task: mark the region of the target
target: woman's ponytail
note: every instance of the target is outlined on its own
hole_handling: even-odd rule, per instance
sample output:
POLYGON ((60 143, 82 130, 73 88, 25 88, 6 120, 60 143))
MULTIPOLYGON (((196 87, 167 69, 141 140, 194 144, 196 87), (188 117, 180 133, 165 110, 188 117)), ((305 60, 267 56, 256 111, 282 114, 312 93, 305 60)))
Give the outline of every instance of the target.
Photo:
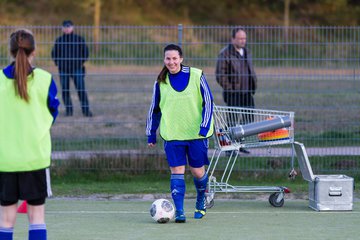
POLYGON ((27 78, 28 74, 31 70, 31 66, 29 61, 29 57, 31 53, 35 50, 35 43, 34 38, 32 34, 29 30, 23 29, 22 30, 18 30, 11 34, 10 39, 10 52, 12 56, 15 60, 15 66, 14 79, 15 77, 14 85, 16 93, 23 99, 27 102, 29 101, 29 96, 27 86, 27 78))

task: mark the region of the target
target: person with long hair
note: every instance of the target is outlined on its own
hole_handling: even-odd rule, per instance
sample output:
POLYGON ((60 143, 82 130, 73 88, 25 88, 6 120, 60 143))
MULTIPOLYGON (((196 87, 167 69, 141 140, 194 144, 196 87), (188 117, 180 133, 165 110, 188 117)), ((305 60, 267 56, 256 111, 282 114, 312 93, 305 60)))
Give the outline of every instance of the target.
POLYGON ((29 240, 42 240, 47 239, 47 233, 45 221, 45 198, 51 195, 49 170, 51 154, 51 142, 50 129, 58 114, 58 108, 59 104, 56 85, 50 73, 46 71, 31 65, 35 55, 35 42, 33 34, 28 29, 21 29, 11 33, 9 43, 10 53, 14 61, 0 72, 0 200, 0 240, 13 240, 13 230, 16 220, 18 200, 28 201, 29 240))
POLYGON ((146 134, 148 137, 148 146, 154 147, 156 143, 156 131, 160 125, 160 135, 164 141, 164 147, 171 173, 170 182, 170 187, 172 198, 176 207, 175 222, 180 223, 186 222, 186 218, 184 209, 185 183, 185 168, 187 163, 192 174, 197 194, 194 216, 195 219, 200 219, 204 217, 206 213, 206 198, 205 193, 208 180, 208 176, 205 170, 205 165, 209 165, 208 156, 208 139, 213 133, 213 97, 202 70, 188 66, 182 65, 183 59, 182 49, 178 45, 170 44, 164 48, 164 66, 157 79, 154 85, 152 101, 147 119, 146 134))

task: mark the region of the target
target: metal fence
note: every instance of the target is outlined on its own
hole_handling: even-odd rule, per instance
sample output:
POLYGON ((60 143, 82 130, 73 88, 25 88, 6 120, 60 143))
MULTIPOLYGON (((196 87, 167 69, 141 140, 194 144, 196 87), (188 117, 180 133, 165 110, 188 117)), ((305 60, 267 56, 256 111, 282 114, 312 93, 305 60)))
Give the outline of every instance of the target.
MULTIPOLYGON (((145 124, 152 93, 152 86, 163 64, 163 47, 169 43, 177 43, 182 46, 184 53, 184 64, 203 69, 214 96, 216 105, 224 105, 220 86, 216 83, 214 73, 217 56, 220 50, 229 43, 231 29, 235 26, 104 26, 97 28, 90 26, 75 26, 75 32, 85 38, 90 51, 90 57, 86 64, 86 87, 94 116, 90 118, 83 117, 74 85, 70 88, 75 111, 73 117, 65 117, 63 105, 58 119, 52 130, 54 159, 81 159, 71 166, 84 169, 99 168, 142 171, 167 168, 163 160, 154 164, 152 159, 163 159, 161 142, 157 150, 146 149, 145 124)), ((256 108, 289 111, 295 111, 295 139, 310 148, 319 148, 313 155, 327 156, 319 159, 314 171, 333 171, 360 170, 358 147, 360 143, 360 78, 359 74, 360 44, 360 27, 292 27, 246 26, 248 45, 252 52, 255 69, 258 79, 258 89, 255 96, 256 108)), ((58 71, 51 58, 51 51, 56 37, 62 34, 60 26, 26 26, 34 33, 37 44, 35 65, 51 72, 58 83, 60 99, 61 93, 58 71)), ((8 52, 8 39, 11 32, 20 26, 0 26, 0 64, 2 68, 11 62, 8 52)), ((268 164, 259 163, 255 165, 250 156, 240 161, 244 169, 257 171, 270 169, 268 164)), ((60 166, 66 165, 65 161, 54 161, 60 166)), ((289 163, 285 163, 280 169, 285 169, 289 163)))

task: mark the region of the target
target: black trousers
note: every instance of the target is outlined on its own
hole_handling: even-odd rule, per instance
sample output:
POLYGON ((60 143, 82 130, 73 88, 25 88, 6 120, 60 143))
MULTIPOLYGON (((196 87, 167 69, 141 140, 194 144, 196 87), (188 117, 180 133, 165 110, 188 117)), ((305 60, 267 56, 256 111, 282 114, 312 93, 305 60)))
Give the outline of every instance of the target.
MULTIPOLYGON (((224 100, 228 107, 229 106, 234 107, 255 108, 255 102, 252 94, 248 92, 249 93, 244 93, 239 91, 235 92, 231 91, 225 91, 224 90, 223 95, 224 100)), ((254 121, 254 118, 253 111, 249 110, 243 114, 241 119, 236 118, 236 120, 234 116, 229 116, 228 118, 228 122, 229 126, 234 126, 237 124, 243 124, 250 123, 254 121)))
POLYGON ((69 115, 73 115, 73 106, 70 94, 70 78, 74 79, 74 84, 77 90, 78 96, 81 103, 82 113, 85 115, 89 114, 89 102, 86 89, 85 88, 85 72, 82 68, 71 73, 64 72, 60 72, 60 80, 62 88, 62 96, 64 104, 66 109, 66 113, 69 115))

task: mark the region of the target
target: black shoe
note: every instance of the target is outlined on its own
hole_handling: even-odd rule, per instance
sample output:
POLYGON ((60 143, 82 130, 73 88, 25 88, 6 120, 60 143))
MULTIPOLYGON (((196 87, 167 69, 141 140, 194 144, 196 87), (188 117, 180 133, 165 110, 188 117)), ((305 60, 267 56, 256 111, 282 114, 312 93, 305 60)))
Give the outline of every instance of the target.
POLYGON ((240 148, 239 151, 246 154, 250 154, 250 151, 247 150, 243 148, 240 148))
POLYGON ((93 117, 93 115, 91 111, 89 111, 84 113, 83 112, 83 116, 88 117, 93 117))

